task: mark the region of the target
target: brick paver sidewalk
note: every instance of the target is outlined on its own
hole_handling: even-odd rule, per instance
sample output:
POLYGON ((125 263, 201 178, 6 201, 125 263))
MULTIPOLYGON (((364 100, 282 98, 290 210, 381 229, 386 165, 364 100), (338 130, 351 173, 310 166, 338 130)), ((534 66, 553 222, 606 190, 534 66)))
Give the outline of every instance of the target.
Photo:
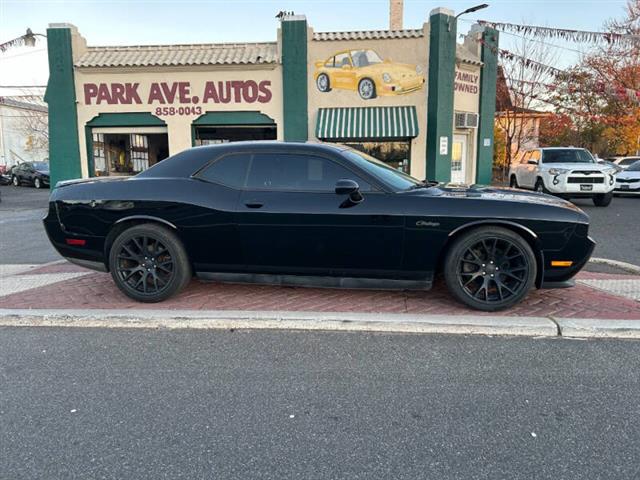
MULTIPOLYGON (((475 315, 481 313, 466 308, 452 299, 441 281, 429 292, 350 290, 206 283, 195 280, 179 295, 161 304, 144 304, 131 301, 115 287, 109 274, 90 272, 67 262, 39 267, 7 272, 0 277, 0 308, 9 309, 106 309, 222 310, 392 313, 475 315)), ((640 302, 633 299, 640 289, 640 277, 582 272, 578 277, 578 286, 568 289, 532 291, 524 301, 512 309, 489 315, 616 319, 629 319, 640 320, 640 302), (611 289, 606 288, 609 284, 618 286, 611 289)))

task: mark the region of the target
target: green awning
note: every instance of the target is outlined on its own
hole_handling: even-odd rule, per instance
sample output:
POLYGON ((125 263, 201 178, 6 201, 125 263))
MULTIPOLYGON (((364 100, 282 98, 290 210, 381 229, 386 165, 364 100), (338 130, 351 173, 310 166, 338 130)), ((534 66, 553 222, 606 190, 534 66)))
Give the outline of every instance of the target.
POLYGON ((334 139, 378 139, 411 138, 419 135, 417 112, 414 106, 399 106, 397 107, 356 107, 334 108, 319 108, 316 127, 316 137, 323 140, 334 139))

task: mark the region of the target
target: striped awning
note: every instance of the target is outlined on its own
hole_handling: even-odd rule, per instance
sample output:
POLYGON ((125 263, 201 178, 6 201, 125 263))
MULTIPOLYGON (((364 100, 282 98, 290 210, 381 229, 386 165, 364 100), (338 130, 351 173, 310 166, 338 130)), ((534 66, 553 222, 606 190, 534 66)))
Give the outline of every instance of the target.
POLYGON ((316 137, 323 140, 332 139, 370 139, 411 138, 419 135, 417 112, 414 106, 399 106, 397 107, 356 107, 334 108, 320 108, 318 112, 316 131, 316 137))

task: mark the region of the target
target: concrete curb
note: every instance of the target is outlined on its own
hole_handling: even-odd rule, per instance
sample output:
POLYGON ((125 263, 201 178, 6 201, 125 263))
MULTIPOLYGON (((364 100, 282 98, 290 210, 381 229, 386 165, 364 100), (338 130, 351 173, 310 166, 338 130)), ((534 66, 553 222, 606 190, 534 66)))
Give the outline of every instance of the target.
POLYGON ((589 263, 606 265, 612 267, 620 269, 631 273, 640 274, 640 266, 625 262, 603 258, 599 258, 595 257, 590 259, 589 263))
POLYGON ((562 336, 569 338, 631 338, 640 339, 640 320, 613 320, 554 318, 559 327, 562 336))
POLYGON ((422 333, 541 336, 558 336, 558 327, 551 319, 542 317, 505 317, 393 314, 367 313, 341 313, 254 311, 214 311, 108 310, 58 310, 0 309, 0 326, 43 327, 148 328, 187 329, 280 329, 422 333))

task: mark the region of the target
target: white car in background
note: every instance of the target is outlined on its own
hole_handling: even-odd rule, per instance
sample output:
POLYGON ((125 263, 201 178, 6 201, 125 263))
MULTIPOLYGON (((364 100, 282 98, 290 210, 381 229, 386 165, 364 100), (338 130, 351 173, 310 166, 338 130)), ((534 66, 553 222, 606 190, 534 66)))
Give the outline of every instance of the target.
POLYGON ((640 194, 640 158, 639 160, 627 167, 624 171, 617 174, 614 192, 616 194, 640 194))
POLYGON ((609 161, 617 165, 620 169, 624 170, 636 162, 640 160, 640 156, 627 156, 623 157, 615 157, 607 159, 609 161))
POLYGON ((509 172, 510 186, 516 188, 524 188, 556 195, 566 199, 577 198, 592 198, 595 205, 604 207, 609 205, 613 197, 616 169, 608 165, 598 163, 589 151, 581 148, 567 147, 550 147, 548 148, 539 148, 526 151, 518 160, 512 163, 509 172))

